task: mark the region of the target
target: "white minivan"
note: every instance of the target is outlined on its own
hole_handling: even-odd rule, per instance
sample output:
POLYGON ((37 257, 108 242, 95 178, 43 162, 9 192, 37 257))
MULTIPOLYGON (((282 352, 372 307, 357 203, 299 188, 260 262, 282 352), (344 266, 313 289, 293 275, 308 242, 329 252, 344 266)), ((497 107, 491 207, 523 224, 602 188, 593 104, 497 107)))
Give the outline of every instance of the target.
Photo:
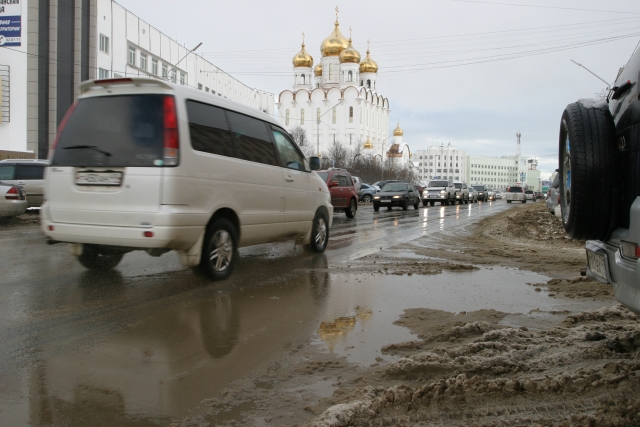
POLYGON ((300 240, 315 252, 323 252, 327 246, 333 211, 329 191, 323 180, 313 171, 319 168, 319 158, 306 159, 289 135, 272 117, 257 110, 202 91, 150 78, 122 78, 81 82, 79 100, 70 108, 60 125, 45 176, 45 199, 41 213, 42 228, 51 243, 67 242, 82 265, 90 269, 102 270, 114 268, 126 252, 144 250, 154 257, 175 249, 186 266, 199 266, 214 279, 227 279, 233 268, 241 246, 284 240, 300 240))

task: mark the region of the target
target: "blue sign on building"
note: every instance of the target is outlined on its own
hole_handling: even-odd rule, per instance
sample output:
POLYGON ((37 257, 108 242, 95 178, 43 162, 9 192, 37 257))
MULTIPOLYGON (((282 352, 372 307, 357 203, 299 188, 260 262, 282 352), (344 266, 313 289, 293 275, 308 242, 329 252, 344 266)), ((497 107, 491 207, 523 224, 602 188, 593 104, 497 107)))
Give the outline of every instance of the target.
POLYGON ((9 46, 21 46, 21 4, 22 0, 0 0, 0 47, 9 46))

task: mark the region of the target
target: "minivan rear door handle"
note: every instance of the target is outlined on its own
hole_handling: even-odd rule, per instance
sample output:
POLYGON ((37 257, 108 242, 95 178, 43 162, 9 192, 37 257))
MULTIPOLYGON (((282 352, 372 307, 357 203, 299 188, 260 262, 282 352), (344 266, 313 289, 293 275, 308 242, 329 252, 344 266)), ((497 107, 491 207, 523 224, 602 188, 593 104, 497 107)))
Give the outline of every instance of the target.
POLYGON ((290 176, 288 176, 284 179, 288 182, 294 182, 294 179, 290 176))

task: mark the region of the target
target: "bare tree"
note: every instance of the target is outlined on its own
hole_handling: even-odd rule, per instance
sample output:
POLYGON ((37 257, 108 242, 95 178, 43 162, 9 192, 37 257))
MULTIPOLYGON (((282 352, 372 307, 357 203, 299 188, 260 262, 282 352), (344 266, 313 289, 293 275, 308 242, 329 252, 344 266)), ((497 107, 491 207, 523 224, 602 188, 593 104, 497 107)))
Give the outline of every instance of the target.
POLYGON ((291 129, 291 135, 293 138, 294 142, 298 145, 305 156, 309 157, 317 155, 310 141, 307 136, 305 129, 300 126, 297 126, 291 129))

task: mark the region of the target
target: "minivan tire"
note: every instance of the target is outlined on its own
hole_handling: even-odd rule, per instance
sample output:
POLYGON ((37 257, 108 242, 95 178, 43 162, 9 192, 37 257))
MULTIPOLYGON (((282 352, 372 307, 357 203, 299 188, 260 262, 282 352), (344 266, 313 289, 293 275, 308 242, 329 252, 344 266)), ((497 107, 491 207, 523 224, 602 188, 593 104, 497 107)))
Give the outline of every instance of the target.
POLYGON ((315 216, 313 220, 311 233, 311 237, 309 245, 309 249, 313 252, 318 253, 323 253, 327 246, 329 238, 329 230, 327 216, 323 211, 318 211, 315 216))
POLYGON ((355 199, 352 198, 349 203, 349 207, 345 209, 345 211, 347 218, 354 218, 356 214, 357 209, 357 205, 355 199))
POLYGON ((237 232, 233 224, 228 220, 224 218, 217 219, 208 226, 204 241, 200 267, 212 280, 223 280, 229 277, 232 272, 238 257, 238 241, 237 232))
POLYGON ((81 265, 90 270, 99 271, 107 271, 116 267, 120 262, 124 256, 124 252, 115 251, 102 248, 95 245, 84 244, 82 254, 77 257, 81 265))
POLYGON ((615 226, 621 181, 617 172, 619 163, 617 161, 619 154, 617 149, 615 125, 607 105, 599 106, 587 106, 579 102, 568 105, 562 114, 559 142, 559 171, 562 220, 566 231, 571 238, 582 240, 608 240, 615 226), (598 196, 598 203, 593 203, 594 195, 598 196))

